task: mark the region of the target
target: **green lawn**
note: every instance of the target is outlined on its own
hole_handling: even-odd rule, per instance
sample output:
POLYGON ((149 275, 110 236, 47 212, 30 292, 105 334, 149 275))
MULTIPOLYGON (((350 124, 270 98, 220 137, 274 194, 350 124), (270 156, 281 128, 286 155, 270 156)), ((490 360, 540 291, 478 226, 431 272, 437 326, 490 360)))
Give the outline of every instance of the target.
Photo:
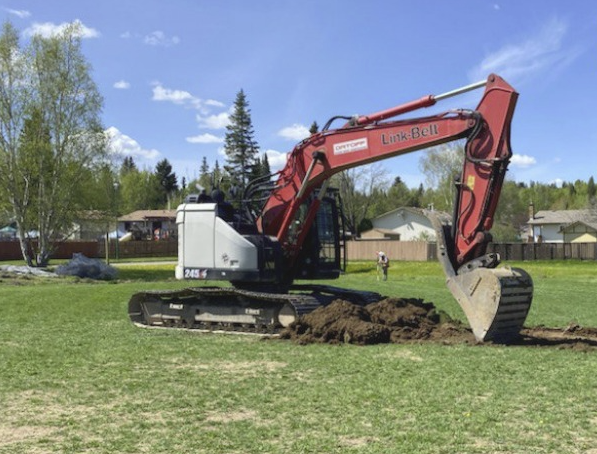
MULTIPOLYGON (((597 453, 597 354, 552 348, 424 344, 359 346, 300 345, 278 340, 261 340, 251 336, 207 335, 135 328, 128 320, 125 309, 130 294, 145 289, 165 289, 187 285, 172 279, 173 264, 121 266, 118 283, 95 283, 70 279, 35 281, 0 280, 0 453, 465 453, 597 453)), ((580 262, 518 263, 534 277, 536 297, 526 325, 564 326, 573 321, 585 326, 597 326, 594 297, 597 278, 597 264, 580 262)), ((333 285, 380 291, 385 295, 422 298, 460 319, 462 314, 446 288, 438 264, 393 262, 388 282, 377 282, 372 263, 351 263, 347 274, 333 285)))

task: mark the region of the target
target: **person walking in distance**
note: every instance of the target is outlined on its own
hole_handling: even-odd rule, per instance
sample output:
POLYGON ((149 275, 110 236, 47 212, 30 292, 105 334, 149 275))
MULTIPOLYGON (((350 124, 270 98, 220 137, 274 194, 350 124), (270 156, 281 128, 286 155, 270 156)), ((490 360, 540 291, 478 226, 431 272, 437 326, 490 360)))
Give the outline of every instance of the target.
POLYGON ((377 272, 378 279, 379 281, 380 273, 381 273, 382 278, 385 282, 387 279, 388 270, 389 264, 389 260, 387 254, 386 254, 382 251, 378 251, 377 254, 377 266, 378 274, 377 272))

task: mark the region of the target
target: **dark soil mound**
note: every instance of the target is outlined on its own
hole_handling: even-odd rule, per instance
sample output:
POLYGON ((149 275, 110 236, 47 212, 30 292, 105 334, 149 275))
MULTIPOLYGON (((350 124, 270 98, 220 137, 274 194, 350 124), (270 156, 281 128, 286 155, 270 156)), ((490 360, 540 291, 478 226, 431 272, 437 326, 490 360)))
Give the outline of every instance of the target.
POLYGON ((291 339, 299 343, 350 343, 362 345, 381 343, 401 343, 409 341, 432 340, 449 343, 475 342, 472 333, 457 322, 452 321, 437 313, 433 304, 414 299, 389 298, 362 307, 343 300, 336 300, 326 307, 322 307, 302 317, 282 332, 281 338, 291 339))
MULTIPOLYGON (((486 346, 495 345, 491 342, 483 343, 477 342, 469 328, 437 311, 433 304, 416 299, 387 298, 363 307, 339 299, 302 317, 281 333, 281 338, 290 339, 301 344, 314 343, 349 343, 363 345, 382 343, 391 343, 426 342, 442 344, 461 344, 465 343, 486 346)), ((597 350, 597 328, 582 327, 574 322, 565 328, 550 328, 541 326, 522 329, 519 338, 512 342, 512 346, 548 347, 586 352, 597 350)))

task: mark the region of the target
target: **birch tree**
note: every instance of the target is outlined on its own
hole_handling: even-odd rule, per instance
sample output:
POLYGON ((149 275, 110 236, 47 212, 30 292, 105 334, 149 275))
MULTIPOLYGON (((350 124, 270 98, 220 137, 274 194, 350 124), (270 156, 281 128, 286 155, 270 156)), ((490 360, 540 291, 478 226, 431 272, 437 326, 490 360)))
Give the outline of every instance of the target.
POLYGON ((77 213, 83 208, 88 208, 81 196, 88 170, 99 164, 105 163, 107 142, 99 118, 103 100, 90 74, 91 68, 82 54, 80 25, 70 24, 60 34, 47 38, 35 35, 27 47, 21 47, 16 30, 7 22, 0 37, 0 168, 0 191, 7 201, 4 208, 16 222, 23 256, 28 265, 46 266, 53 251, 55 242, 62 239, 64 232, 68 231, 77 213), (36 232, 37 242, 31 241, 32 232, 36 232))

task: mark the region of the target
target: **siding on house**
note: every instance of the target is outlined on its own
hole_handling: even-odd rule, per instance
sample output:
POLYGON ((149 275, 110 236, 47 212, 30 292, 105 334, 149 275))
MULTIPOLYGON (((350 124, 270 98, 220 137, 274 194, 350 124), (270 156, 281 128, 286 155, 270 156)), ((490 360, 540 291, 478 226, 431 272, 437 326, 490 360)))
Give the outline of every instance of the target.
MULTIPOLYGON (((423 210, 418 208, 402 207, 381 215, 376 218, 372 219, 373 230, 388 232, 390 231, 399 235, 400 241, 418 241, 423 240, 430 241, 434 241, 436 237, 435 231, 431 224, 430 220, 426 217, 423 210)), ((442 216, 449 216, 445 213, 441 213, 442 216)))

